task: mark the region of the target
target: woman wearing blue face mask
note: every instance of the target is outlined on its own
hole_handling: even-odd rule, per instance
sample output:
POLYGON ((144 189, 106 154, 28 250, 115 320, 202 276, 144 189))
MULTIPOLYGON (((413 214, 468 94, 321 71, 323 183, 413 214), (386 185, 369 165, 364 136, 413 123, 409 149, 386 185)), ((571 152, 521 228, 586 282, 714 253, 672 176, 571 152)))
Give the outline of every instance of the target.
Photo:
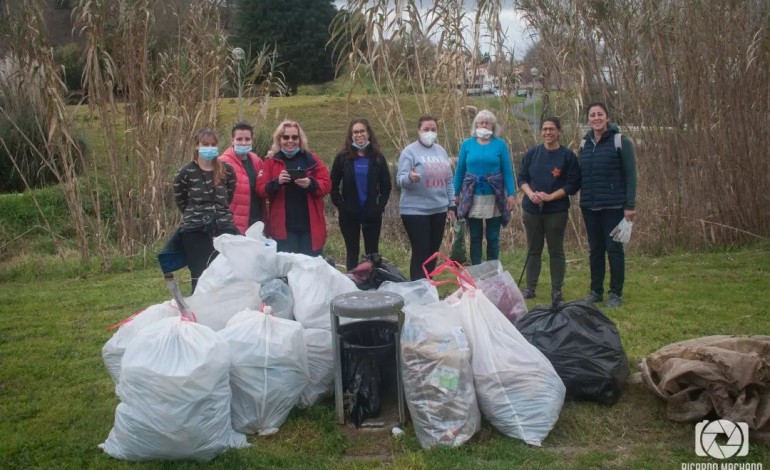
POLYGON ((333 162, 331 170, 331 180, 332 184, 331 197, 332 203, 337 207, 339 224, 346 248, 346 266, 349 271, 355 268, 359 263, 360 239, 363 232, 365 254, 378 253, 383 213, 391 192, 391 180, 388 165, 380 149, 378 141, 367 119, 359 118, 350 122, 347 134, 340 151, 333 162))
POLYGON ((239 231, 244 234, 249 227, 258 221, 261 221, 265 212, 264 201, 257 193, 256 184, 256 179, 263 163, 259 156, 252 150, 253 136, 253 127, 245 122, 239 122, 232 128, 231 139, 231 146, 218 159, 232 166, 235 171, 236 179, 235 193, 230 206, 234 221, 239 231))
POLYGON ((467 219, 470 238, 470 248, 471 262, 475 265, 481 263, 483 239, 486 235, 487 247, 486 252, 487 260, 495 260, 499 258, 499 240, 501 226, 506 226, 511 218, 511 211, 515 203, 515 193, 513 167, 507 145, 503 139, 497 137, 498 128, 494 114, 487 110, 481 110, 474 119, 472 129, 473 136, 467 139, 462 143, 454 179, 454 188, 457 194, 458 217, 467 219))
POLYGON ((257 186, 260 196, 269 201, 270 208, 266 223, 266 233, 276 241, 278 251, 300 253, 312 256, 321 255, 326 241, 327 233, 324 211, 324 197, 331 191, 331 183, 328 170, 319 157, 308 149, 307 138, 299 124, 294 121, 282 121, 274 132, 272 147, 257 178, 257 186))
POLYGON ((196 147, 192 160, 178 171, 173 183, 175 203, 182 213, 182 220, 179 230, 186 262, 190 271, 193 292, 201 274, 216 255, 213 245, 213 238, 224 233, 238 234, 229 206, 234 194, 236 180, 233 168, 228 164, 218 161, 218 136, 213 130, 206 128, 196 134, 196 147))

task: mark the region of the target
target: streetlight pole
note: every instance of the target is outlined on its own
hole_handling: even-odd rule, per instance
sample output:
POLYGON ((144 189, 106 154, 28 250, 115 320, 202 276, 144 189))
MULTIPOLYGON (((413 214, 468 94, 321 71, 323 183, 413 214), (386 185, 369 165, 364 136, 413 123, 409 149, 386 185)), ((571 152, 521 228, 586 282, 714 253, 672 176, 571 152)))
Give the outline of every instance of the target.
POLYGON ((535 136, 537 133, 537 122, 536 111, 535 88, 535 81, 540 72, 536 67, 532 67, 530 71, 532 78, 532 99, 533 121, 533 128, 535 131, 535 136))
POLYGON ((232 50, 232 57, 236 60, 237 74, 238 102, 238 122, 243 122, 242 96, 242 90, 243 86, 241 78, 241 71, 242 61, 245 57, 245 52, 241 47, 237 47, 232 50))

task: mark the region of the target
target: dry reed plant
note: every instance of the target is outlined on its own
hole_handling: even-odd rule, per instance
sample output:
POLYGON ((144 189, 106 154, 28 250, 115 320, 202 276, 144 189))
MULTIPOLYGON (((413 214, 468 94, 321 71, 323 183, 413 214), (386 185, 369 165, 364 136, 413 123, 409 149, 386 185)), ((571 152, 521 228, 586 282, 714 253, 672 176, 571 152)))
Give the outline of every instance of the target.
MULTIPOLYGON (((502 59, 513 55, 505 46, 506 38, 499 21, 500 2, 478 1, 474 10, 468 10, 462 0, 438 0, 430 3, 417 0, 349 0, 344 14, 338 15, 332 26, 332 42, 338 51, 344 51, 338 64, 338 74, 347 78, 352 86, 370 84, 364 99, 375 109, 383 110, 375 118, 388 139, 401 149, 416 139, 416 122, 405 122, 401 99, 405 96, 412 97, 420 114, 432 114, 440 118, 439 141, 452 156, 456 155, 461 142, 469 135, 470 125, 476 109, 470 105, 465 92, 475 79, 467 77, 468 70, 474 72, 480 63, 482 46, 492 51, 504 81, 510 86, 518 80, 511 62, 502 59)), ((516 125, 505 89, 502 110, 497 117, 505 131, 502 137, 516 148, 521 148, 526 126, 516 125)), ((403 240, 404 236, 398 217, 397 189, 385 213, 383 238, 403 240)), ((508 231, 507 240, 513 232, 508 231)))
POLYGON ((767 2, 753 0, 742 2, 620 0, 616 2, 521 0, 517 6, 542 40, 544 78, 561 102, 557 111, 572 130, 570 136, 574 149, 584 133, 584 104, 599 99, 609 104, 612 119, 620 122, 622 131, 636 140, 639 183, 638 206, 640 218, 635 227, 635 237, 644 249, 656 252, 738 244, 770 239, 770 196, 766 190, 770 184, 770 162, 767 150, 770 146, 770 33, 767 20, 770 10, 767 2))
MULTIPOLYGON (((16 76, 12 81, 19 85, 11 89, 7 81, 3 88, 4 92, 12 92, 16 95, 1 102, 30 107, 38 113, 40 119, 37 131, 43 142, 42 148, 37 148, 32 142, 38 138, 26 134, 27 129, 22 129, 14 120, 11 110, 0 106, 0 111, 38 154, 43 165, 62 187, 65 200, 72 218, 78 252, 83 262, 90 259, 89 236, 89 226, 83 210, 83 195, 79 184, 78 169, 84 166, 83 154, 73 138, 74 118, 72 112, 66 106, 67 91, 53 57, 53 48, 47 43, 42 1, 32 0, 23 4, 8 2, 2 5, 3 15, 10 19, 3 38, 9 46, 9 55, 16 66, 16 76)), ((21 171, 6 142, 0 143, 10 156, 17 171, 21 171)), ((53 233, 39 205, 35 200, 47 230, 53 233)), ((59 243, 58 238, 52 237, 55 243, 59 243)))
POLYGON ((135 0, 101 1, 81 0, 74 11, 76 30, 86 38, 84 83, 90 112, 97 118, 105 147, 102 159, 94 159, 92 171, 109 179, 107 196, 114 206, 116 236, 120 252, 128 254, 161 238, 179 219, 174 209, 170 185, 174 172, 191 157, 194 146, 192 137, 197 128, 216 126, 221 80, 229 50, 220 24, 216 4, 205 0, 167 5, 155 1, 135 0), (171 50, 150 56, 151 30, 159 8, 171 8, 170 14, 178 21, 178 34, 171 50))

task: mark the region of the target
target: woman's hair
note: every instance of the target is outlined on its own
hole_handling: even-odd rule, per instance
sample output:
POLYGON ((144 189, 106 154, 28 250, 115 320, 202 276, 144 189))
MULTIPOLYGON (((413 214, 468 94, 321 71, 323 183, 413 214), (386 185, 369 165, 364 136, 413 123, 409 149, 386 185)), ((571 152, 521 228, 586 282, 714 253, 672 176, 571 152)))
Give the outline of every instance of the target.
POLYGON ((607 107, 604 102, 596 101, 589 104, 588 105, 586 109, 586 118, 587 118, 592 108, 597 106, 601 108, 609 118, 609 112, 607 107))
POLYGON ((349 158, 354 158, 357 154, 357 149, 353 146, 352 131, 355 124, 362 124, 365 126, 368 136, 371 151, 375 158, 379 160, 382 156, 379 144, 375 134, 368 120, 364 118, 356 118, 351 120, 348 127, 346 136, 339 152, 349 158))
POLYGON ((284 133, 284 129, 290 127, 296 128, 300 137, 299 146, 302 151, 308 151, 308 144, 306 136, 299 123, 295 121, 285 120, 278 125, 273 135, 273 141, 271 149, 273 154, 277 154, 281 149, 281 137, 284 133))
POLYGON ((493 124, 493 135, 497 136, 499 132, 499 128, 495 115, 490 111, 485 109, 478 112, 473 121, 471 131, 471 135, 475 135, 475 131, 477 127, 477 123, 483 121, 489 122, 493 124))
POLYGON ((431 115, 423 115, 418 118, 418 124, 417 129, 421 129, 420 128, 424 122, 429 121, 434 121, 438 126, 438 120, 435 116, 431 115))
POLYGON ((542 120, 541 125, 540 124, 541 129, 546 122, 552 122, 559 132, 560 131, 562 130, 561 123, 559 118, 555 116, 549 116, 542 120))
MULTIPOLYGON (((196 147, 194 151, 193 160, 197 162, 199 158, 198 149, 203 144, 217 146, 219 142, 218 134, 213 130, 209 128, 204 128, 196 133, 195 138, 196 147)), ((218 160, 220 158, 216 158, 211 161, 213 165, 214 186, 219 186, 220 183, 226 179, 226 168, 224 164, 218 160)))
POLYGON ((235 132, 239 130, 245 130, 249 131, 253 138, 253 126, 245 122, 242 121, 237 123, 233 126, 231 133, 231 137, 235 137, 235 132))

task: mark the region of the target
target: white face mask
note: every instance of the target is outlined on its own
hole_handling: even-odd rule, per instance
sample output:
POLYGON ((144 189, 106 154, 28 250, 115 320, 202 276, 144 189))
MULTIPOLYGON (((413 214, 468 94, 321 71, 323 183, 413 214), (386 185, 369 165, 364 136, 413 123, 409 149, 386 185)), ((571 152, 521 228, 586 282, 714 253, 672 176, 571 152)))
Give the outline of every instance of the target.
POLYGON ((476 131, 476 136, 479 138, 484 139, 488 139, 493 135, 493 131, 490 130, 485 128, 477 128, 476 131))
POLYGON ((419 137, 420 142, 427 147, 428 147, 432 146, 435 142, 437 138, 437 133, 435 132, 429 131, 427 132, 421 133, 419 137))

